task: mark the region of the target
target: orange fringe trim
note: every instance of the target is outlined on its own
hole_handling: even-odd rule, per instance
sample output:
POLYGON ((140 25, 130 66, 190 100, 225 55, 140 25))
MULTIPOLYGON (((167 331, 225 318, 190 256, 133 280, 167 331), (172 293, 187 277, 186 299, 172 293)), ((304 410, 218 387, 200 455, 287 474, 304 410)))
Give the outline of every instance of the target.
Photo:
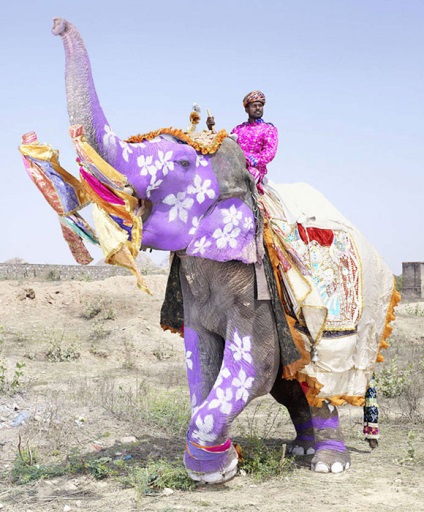
POLYGON ((379 352, 383 349, 387 349, 389 345, 388 344, 387 340, 390 336, 392 332, 393 328, 390 323, 395 320, 395 316, 394 311, 395 307, 400 303, 401 297, 400 293, 396 289, 396 283, 394 280, 394 286, 390 303, 388 309, 386 317, 385 325, 382 336, 380 342, 376 362, 384 362, 384 356, 379 352))
POLYGON ((161 327, 163 331, 169 331, 174 334, 178 334, 180 337, 184 338, 184 335, 182 331, 171 327, 167 325, 163 324, 160 324, 161 327))
POLYGON ((169 134, 185 142, 191 146, 197 151, 203 154, 212 154, 217 151, 225 138, 229 136, 225 129, 219 131, 214 137, 211 142, 207 144, 194 138, 182 130, 169 127, 171 128, 163 128, 141 135, 140 134, 129 137, 125 142, 132 143, 140 143, 144 140, 151 140, 162 134, 169 134))

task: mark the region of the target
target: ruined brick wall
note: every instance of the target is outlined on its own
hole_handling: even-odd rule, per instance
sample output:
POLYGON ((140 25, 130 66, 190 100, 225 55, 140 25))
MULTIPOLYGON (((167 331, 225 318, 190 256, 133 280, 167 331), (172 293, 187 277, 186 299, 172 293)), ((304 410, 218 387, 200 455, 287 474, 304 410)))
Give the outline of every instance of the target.
MULTIPOLYGON (((57 265, 37 264, 4 264, 0 263, 0 280, 47 280, 102 280, 109 277, 121 275, 124 276, 130 276, 133 274, 128 270, 121 267, 108 265, 104 266, 57 265)), ((141 268, 141 272, 145 274, 166 274, 168 270, 155 266, 147 266, 141 268)))
POLYGON ((424 298, 424 262, 402 262, 402 274, 403 278, 402 291, 402 295, 406 297, 415 298, 424 298))

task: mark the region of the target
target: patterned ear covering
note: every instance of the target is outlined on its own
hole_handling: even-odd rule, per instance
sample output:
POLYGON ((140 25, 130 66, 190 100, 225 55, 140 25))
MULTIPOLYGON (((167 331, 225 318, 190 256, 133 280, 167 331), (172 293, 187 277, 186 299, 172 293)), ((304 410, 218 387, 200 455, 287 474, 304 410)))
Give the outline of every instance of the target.
POLYGON ((239 260, 247 264, 257 262, 257 256, 255 234, 255 223, 252 210, 241 200, 236 197, 219 202, 213 209, 200 219, 193 237, 187 248, 187 254, 219 261, 239 260))

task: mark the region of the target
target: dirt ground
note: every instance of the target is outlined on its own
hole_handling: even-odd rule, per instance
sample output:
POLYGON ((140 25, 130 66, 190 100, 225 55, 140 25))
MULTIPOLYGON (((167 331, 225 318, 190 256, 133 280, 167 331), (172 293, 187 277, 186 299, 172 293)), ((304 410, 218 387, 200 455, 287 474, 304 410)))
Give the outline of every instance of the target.
MULTIPOLYGON (((97 481, 91 474, 69 474, 19 484, 12 480, 12 469, 16 463, 19 442, 22 453, 36 454, 42 463, 62 460, 77 448, 79 454, 113 453, 125 460, 148 457, 180 459, 184 448, 184 428, 179 435, 159 433, 143 422, 131 408, 141 397, 126 401, 127 409, 122 409, 118 402, 129 389, 152 390, 187 397, 183 344, 180 336, 160 330, 159 315, 167 277, 151 275, 146 278, 154 296, 139 292, 132 277, 116 277, 101 281, 0 282, 0 324, 3 328, 0 358, 7 367, 4 379, 10 390, 0 395, 0 511, 137 511, 279 511, 392 511, 405 510, 424 511, 424 427, 418 416, 408 414, 402 404, 407 397, 381 400, 380 446, 372 451, 362 439, 362 410, 348 406, 341 408, 342 423, 353 465, 347 472, 337 475, 314 474, 309 469, 309 459, 297 458, 290 471, 281 476, 260 481, 243 472, 226 484, 215 486, 201 486, 191 492, 171 489, 151 495, 141 495, 114 477, 97 481), (25 365, 13 385, 15 365, 21 362, 25 365)), ((391 345, 385 356, 389 365, 391 355, 398 366, 391 366, 396 380, 399 368, 408 364, 409 358, 421 358, 421 370, 424 370, 424 303, 402 303, 398 308, 391 345)), ((281 445, 290 441, 295 431, 286 419, 270 435, 281 438, 281 445)), ((254 401, 238 419, 239 425, 248 424, 257 406, 254 401)), ((424 407, 422 395, 415 395, 415 409, 424 407)), ((266 407, 276 407, 268 396, 258 401, 266 407)), ((233 441, 244 442, 233 434, 233 441)))

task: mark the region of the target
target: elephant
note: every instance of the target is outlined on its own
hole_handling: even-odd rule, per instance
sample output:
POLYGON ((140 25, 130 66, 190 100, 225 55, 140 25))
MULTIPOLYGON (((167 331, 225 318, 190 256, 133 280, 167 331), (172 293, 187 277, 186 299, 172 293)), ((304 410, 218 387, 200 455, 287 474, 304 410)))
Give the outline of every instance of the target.
MULTIPOLYGON (((229 437, 231 424, 253 399, 270 393, 276 400, 287 408, 296 431, 296 437, 291 446, 293 455, 313 455, 311 469, 319 473, 342 472, 350 467, 350 456, 343 439, 336 401, 326 397, 316 402, 308 400, 305 383, 291 375, 282 371, 303 358, 293 340, 293 331, 276 300, 270 273, 270 256, 264 244, 264 217, 258 209, 256 187, 246 168, 245 158, 237 142, 224 136, 217 151, 206 154, 172 134, 163 134, 153 138, 142 138, 137 142, 128 142, 119 138, 112 130, 101 108, 94 84, 87 50, 77 29, 65 19, 55 18, 52 33, 61 37, 65 51, 67 105, 71 125, 82 127, 88 143, 111 167, 126 177, 132 194, 139 201, 142 226, 142 248, 170 251, 174 254, 165 307, 172 305, 178 295, 182 304, 180 324, 174 328, 183 332, 192 412, 187 434, 184 462, 188 475, 194 480, 207 483, 222 483, 233 477, 237 472, 238 454, 229 437)), ((381 265, 375 270, 384 289, 368 286, 364 271, 364 317, 372 333, 374 361, 387 322, 376 326, 366 311, 368 293, 376 305, 380 296, 386 319, 391 300, 393 276, 386 266, 381 265)), ((303 366, 316 364, 307 352, 303 366)))

